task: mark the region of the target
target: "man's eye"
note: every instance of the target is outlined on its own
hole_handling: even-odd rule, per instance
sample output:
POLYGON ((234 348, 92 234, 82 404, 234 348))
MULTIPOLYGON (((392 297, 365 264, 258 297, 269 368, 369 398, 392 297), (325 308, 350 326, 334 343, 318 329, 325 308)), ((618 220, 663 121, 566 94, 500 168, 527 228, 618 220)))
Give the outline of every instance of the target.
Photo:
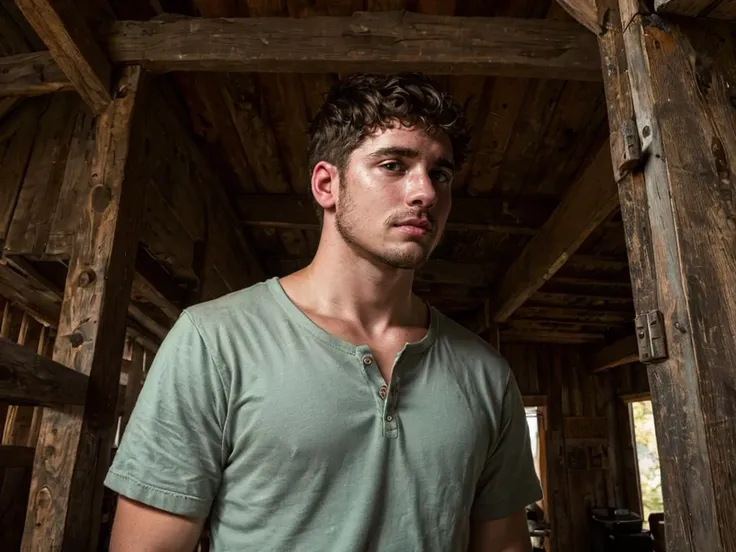
POLYGON ((389 162, 382 164, 381 167, 386 170, 394 172, 402 169, 401 165, 397 162, 389 162))
POLYGON ((437 171, 431 171, 431 177, 433 181, 443 183, 449 183, 452 179, 452 174, 446 171, 441 170, 437 171))

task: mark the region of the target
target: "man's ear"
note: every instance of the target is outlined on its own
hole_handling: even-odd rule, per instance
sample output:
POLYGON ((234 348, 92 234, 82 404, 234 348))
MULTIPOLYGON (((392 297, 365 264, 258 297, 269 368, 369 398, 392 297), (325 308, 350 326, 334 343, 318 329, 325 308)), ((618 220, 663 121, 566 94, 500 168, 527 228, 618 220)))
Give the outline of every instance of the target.
POLYGON ((319 161, 314 168, 311 181, 311 187, 313 195, 316 201, 323 209, 328 210, 333 208, 337 201, 337 195, 339 187, 339 172, 336 166, 323 161, 319 161))

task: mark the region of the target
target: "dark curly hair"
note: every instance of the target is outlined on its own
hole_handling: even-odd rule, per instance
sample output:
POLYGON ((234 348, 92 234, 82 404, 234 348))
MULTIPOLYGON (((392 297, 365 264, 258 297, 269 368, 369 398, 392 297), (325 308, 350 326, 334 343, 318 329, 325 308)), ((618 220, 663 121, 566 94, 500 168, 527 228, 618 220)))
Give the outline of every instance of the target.
POLYGON ((318 161, 325 161, 338 167, 341 172, 345 170, 350 155, 368 135, 376 131, 388 128, 398 123, 408 127, 419 125, 425 126, 429 132, 443 131, 452 143, 455 166, 458 170, 466 159, 469 140, 469 135, 463 110, 448 95, 441 93, 429 79, 419 73, 402 73, 392 75, 370 74, 358 74, 345 78, 330 89, 322 107, 310 125, 308 153, 310 175, 318 161))

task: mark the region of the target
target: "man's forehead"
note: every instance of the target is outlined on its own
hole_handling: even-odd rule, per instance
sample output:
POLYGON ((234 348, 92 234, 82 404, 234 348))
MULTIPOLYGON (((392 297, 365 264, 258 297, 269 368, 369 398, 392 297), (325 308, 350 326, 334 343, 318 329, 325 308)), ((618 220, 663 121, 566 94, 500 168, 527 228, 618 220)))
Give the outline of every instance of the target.
POLYGON ((446 134, 441 131, 428 132, 426 126, 401 127, 396 126, 385 129, 379 129, 367 135, 360 148, 367 153, 380 149, 391 148, 405 148, 414 149, 420 152, 436 156, 452 157, 452 145, 446 134))

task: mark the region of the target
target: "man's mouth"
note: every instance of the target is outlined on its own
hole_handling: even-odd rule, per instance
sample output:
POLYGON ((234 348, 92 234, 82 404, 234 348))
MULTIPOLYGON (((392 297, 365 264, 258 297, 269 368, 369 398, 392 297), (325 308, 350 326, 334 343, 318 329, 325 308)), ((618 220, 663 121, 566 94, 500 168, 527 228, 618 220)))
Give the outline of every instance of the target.
POLYGON ((427 219, 415 217, 402 220, 395 224, 396 227, 403 232, 415 236, 423 236, 431 232, 432 228, 432 224, 427 219))

